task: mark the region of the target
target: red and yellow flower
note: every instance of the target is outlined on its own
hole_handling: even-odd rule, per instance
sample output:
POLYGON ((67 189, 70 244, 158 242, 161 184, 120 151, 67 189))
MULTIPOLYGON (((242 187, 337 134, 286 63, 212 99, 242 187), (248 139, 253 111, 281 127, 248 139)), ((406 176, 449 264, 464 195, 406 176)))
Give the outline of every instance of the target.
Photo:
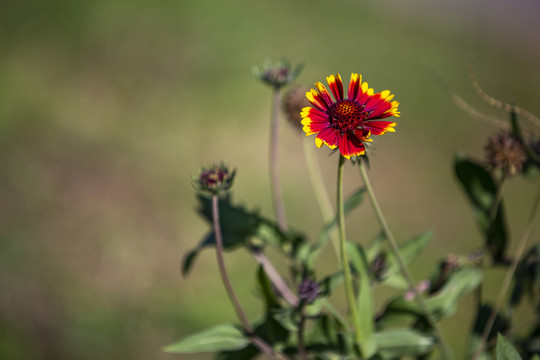
POLYGON ((320 81, 315 84, 317 90, 313 89, 305 94, 313 106, 303 108, 301 113, 303 129, 307 136, 317 134, 315 142, 318 148, 325 144, 332 149, 338 148, 341 154, 348 159, 352 156, 364 155, 365 151, 364 142, 371 142, 370 135, 381 135, 387 132, 394 132, 395 122, 382 120, 392 116, 399 117, 398 102, 392 100, 394 96, 387 90, 374 94, 373 89, 369 88, 367 82, 362 82, 361 75, 353 73, 350 80, 347 97, 344 99, 344 90, 340 74, 332 75, 326 78, 334 99, 320 81))

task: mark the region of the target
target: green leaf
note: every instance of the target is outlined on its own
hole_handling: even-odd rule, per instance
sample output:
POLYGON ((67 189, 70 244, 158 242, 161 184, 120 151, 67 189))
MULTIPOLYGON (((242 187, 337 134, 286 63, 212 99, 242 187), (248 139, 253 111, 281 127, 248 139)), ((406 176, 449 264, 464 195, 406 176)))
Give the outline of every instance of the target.
POLYGON ((483 278, 483 273, 482 269, 475 267, 463 267, 451 274, 446 282, 440 290, 432 297, 427 300, 427 307, 434 313, 436 317, 444 317, 449 316, 455 313, 459 299, 476 288, 481 282, 483 278))
POLYGON ((246 347, 240 350, 232 351, 223 351, 217 354, 214 360, 251 360, 256 358, 260 351, 254 346, 250 344, 246 347))
MULTIPOLYGON (((427 231, 413 238, 399 247, 400 253, 405 263, 408 264, 422 252, 428 244, 434 234, 430 231, 427 231)), ((387 270, 385 271, 383 284, 393 287, 403 289, 408 289, 408 281, 402 276, 399 264, 395 256, 390 251, 387 255, 387 270)))
POLYGON ((188 353, 209 352, 229 350, 236 350, 244 348, 249 344, 249 340, 245 336, 243 332, 237 326, 230 324, 222 324, 195 334, 189 336, 173 344, 169 345, 164 348, 164 352, 179 353, 188 353))
POLYGON ((358 359, 357 355, 354 350, 351 333, 345 331, 343 325, 340 320, 328 315, 323 314, 312 321, 314 325, 307 329, 305 340, 306 348, 308 351, 316 354, 315 359, 333 359, 338 360, 351 359, 358 359))
MULTIPOLYGON (((182 266, 182 275, 187 276, 195 262, 195 260, 203 249, 207 247, 214 246, 215 242, 214 234, 215 233, 211 232, 207 234, 197 246, 197 247, 190 251, 185 255, 184 260, 182 266)), ((223 246, 225 250, 229 250, 233 249, 241 244, 244 240, 244 239, 233 234, 227 233, 223 233, 223 246)))
POLYGON ((369 358, 377 352, 377 345, 374 339, 374 308, 372 292, 370 285, 370 278, 368 269, 367 258, 360 244, 355 244, 347 241, 347 251, 350 257, 353 266, 359 278, 359 292, 357 296, 359 314, 361 314, 360 319, 360 332, 359 336, 361 339, 362 354, 364 358, 369 358))
MULTIPOLYGON (((276 223, 261 216, 255 211, 249 211, 242 207, 231 204, 230 197, 226 196, 219 199, 220 224, 221 226, 224 249, 231 250, 237 247, 242 246, 250 248, 256 245, 261 246, 266 243, 270 243, 288 251, 294 257, 298 251, 306 241, 304 237, 298 233, 294 232, 282 233, 276 223), (263 241, 255 244, 254 239, 259 239, 263 241)), ((215 242, 213 231, 210 231, 198 245, 185 256, 182 267, 182 271, 184 276, 188 274, 193 265, 198 253, 207 247, 214 246, 215 242)), ((212 227, 212 210, 211 199, 208 197, 200 194, 197 196, 199 201, 198 212, 212 227)))
POLYGON ((390 359, 401 358, 405 356, 411 356, 411 357, 424 355, 432 350, 436 342, 433 337, 419 331, 411 329, 390 329, 375 333, 374 337, 378 347, 378 354, 384 359, 390 359))
POLYGON ((261 266, 257 273, 257 279, 261 290, 265 305, 265 317, 263 322, 256 326, 254 332, 271 345, 275 345, 277 343, 283 343, 288 336, 289 330, 273 316, 283 311, 272 289, 270 280, 261 266))
POLYGON ((499 333, 497 338, 496 353, 496 360, 522 360, 519 354, 513 346, 504 336, 499 333))
POLYGON ((334 289, 343 283, 344 275, 342 270, 339 271, 326 277, 320 282, 319 281, 320 291, 320 295, 325 296, 330 296, 334 289))
MULTIPOLYGON (((458 302, 460 298, 477 287, 483 278, 483 274, 481 269, 474 267, 463 267, 451 274, 447 281, 439 291, 425 301, 427 307, 436 320, 451 315, 456 311, 458 302)), ((399 296, 389 303, 383 314, 382 321, 387 317, 397 314, 408 314, 415 318, 424 318, 424 313, 414 299, 410 300, 405 299, 403 296, 399 296)))
POLYGON ((490 213, 496 199, 498 187, 495 181, 483 165, 479 164, 458 154, 455 159, 455 172, 473 207, 475 216, 478 224, 486 240, 486 245, 496 262, 503 260, 507 242, 507 233, 503 202, 499 203, 495 218, 490 224, 490 213))
POLYGON ((528 295, 532 304, 540 311, 540 284, 540 245, 534 245, 523 257, 516 269, 513 279, 513 288, 509 303, 511 308, 515 308, 521 301, 525 295, 528 295))
POLYGON ((381 251, 381 248, 386 237, 384 231, 381 231, 377 236, 369 245, 366 249, 365 252, 369 262, 370 263, 375 260, 376 256, 378 256, 381 251))

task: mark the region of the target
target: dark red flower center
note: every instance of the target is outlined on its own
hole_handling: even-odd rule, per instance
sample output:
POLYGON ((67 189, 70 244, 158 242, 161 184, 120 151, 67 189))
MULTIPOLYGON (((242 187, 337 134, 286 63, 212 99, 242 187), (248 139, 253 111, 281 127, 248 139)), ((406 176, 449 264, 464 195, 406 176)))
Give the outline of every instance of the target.
POLYGON ((364 112, 364 107, 351 100, 346 99, 337 102, 331 105, 327 112, 331 126, 343 133, 348 133, 362 127, 361 126, 368 113, 364 112))

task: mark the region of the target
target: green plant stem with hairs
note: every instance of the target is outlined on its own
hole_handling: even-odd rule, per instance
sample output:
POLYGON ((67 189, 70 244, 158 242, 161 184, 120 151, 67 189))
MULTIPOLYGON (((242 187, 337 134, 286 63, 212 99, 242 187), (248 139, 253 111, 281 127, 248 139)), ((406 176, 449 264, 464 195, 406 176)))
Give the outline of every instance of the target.
POLYGON ((246 316, 240 304, 227 273, 225 266, 223 254, 223 244, 219 216, 219 202, 218 195, 212 195, 212 217, 216 247, 216 253, 218 266, 220 274, 228 296, 233 306, 239 320, 249 337, 250 342, 269 358, 284 360, 288 359, 286 356, 280 353, 276 353, 270 345, 262 339, 254 334, 253 329, 246 316))
POLYGON ((504 299, 516 270, 524 251, 534 224, 534 220, 540 201, 540 187, 539 187, 532 206, 528 223, 518 245, 510 266, 505 276, 502 284, 497 296, 495 304, 491 311, 482 335, 475 352, 473 355, 472 360, 478 359, 484 350, 487 341, 492 328, 495 322, 497 314, 503 303, 504 299))
POLYGON ((410 289, 413 293, 418 304, 422 310, 426 319, 431 327, 433 328, 441 346, 443 359, 452 359, 452 355, 450 350, 443 337, 443 335, 439 327, 428 308, 421 293, 419 292, 403 258, 399 250, 399 247, 380 208, 364 165, 360 160, 359 165, 363 181, 376 215, 386 236, 392 252, 397 260, 398 264, 403 275, 407 281, 410 289))
POLYGON ((271 119, 270 157, 270 178, 274 211, 278 225, 281 231, 286 232, 288 228, 285 212, 280 180, 279 173, 278 153, 279 153, 279 118, 281 92, 279 88, 275 88, 272 96, 271 119))
POLYGON ((349 309, 355 332, 355 341, 362 352, 361 346, 362 336, 361 324, 355 298, 349 261, 346 246, 345 216, 344 211, 343 188, 343 170, 346 159, 340 154, 338 170, 337 191, 337 206, 339 225, 339 237, 341 261, 344 273, 344 286, 349 309))

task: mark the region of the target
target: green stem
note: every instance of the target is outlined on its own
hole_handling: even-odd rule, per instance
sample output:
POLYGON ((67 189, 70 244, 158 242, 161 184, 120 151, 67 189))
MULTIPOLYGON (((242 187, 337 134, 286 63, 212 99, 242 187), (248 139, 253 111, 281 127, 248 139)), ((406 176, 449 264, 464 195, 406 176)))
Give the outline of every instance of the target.
POLYGON ((302 304, 300 310, 300 321, 298 327, 298 334, 297 332, 298 340, 298 350, 300 358, 300 359, 304 360, 308 360, 304 342, 304 334, 306 318, 305 310, 305 306, 306 305, 302 304))
POLYGON ((273 93, 271 116, 271 128, 270 151, 270 174, 272 197, 275 215, 279 227, 281 231, 285 232, 288 230, 280 182, 278 161, 279 139, 279 123, 278 118, 280 106, 280 92, 279 88, 276 88, 273 93))
POLYGON ((219 271, 228 296, 233 306, 237 316, 240 322, 244 328, 252 344, 268 357, 284 360, 288 358, 280 353, 276 353, 271 346, 262 339, 253 333, 253 329, 246 316, 240 304, 227 273, 224 261, 223 252, 223 245, 222 236, 219 218, 219 200, 217 195, 212 195, 212 213, 214 232, 216 247, 216 253, 219 271))
POLYGON ((487 322, 475 352, 472 358, 473 360, 478 359, 484 350, 487 341, 498 312, 501 307, 513 277, 526 246, 534 224, 534 220, 540 201, 540 187, 534 199, 532 208, 529 217, 529 221, 517 247, 516 252, 512 260, 512 262, 506 274, 501 287, 498 293, 495 304, 491 311, 487 322))
POLYGON ((344 285, 348 304, 355 332, 355 341, 361 351, 361 345, 362 335, 359 315, 354 294, 352 279, 347 252, 346 247, 346 241, 345 220, 343 194, 343 170, 346 159, 340 154, 338 170, 337 191, 337 207, 339 223, 339 234, 340 246, 341 260, 344 273, 344 285))
MULTIPOLYGON (((309 176, 313 189, 324 223, 327 224, 334 220, 335 215, 331 201, 323 181, 319 165, 315 155, 312 140, 303 141, 304 152, 309 176)), ((339 259, 339 243, 337 230, 334 226, 330 233, 330 239, 334 248, 335 254, 339 259)))
POLYGON ((434 329, 435 333, 441 344, 443 359, 451 359, 452 355, 447 344, 444 340, 441 330, 433 317, 426 304, 421 293, 419 292, 403 258, 400 253, 398 245, 381 210, 375 195, 365 168, 362 162, 359 162, 362 177, 371 202, 377 217, 384 231, 392 252, 397 260, 398 264, 403 275, 406 279, 409 285, 410 291, 412 291, 418 304, 422 310, 426 319, 431 327, 434 329))
MULTIPOLYGON (((491 230, 491 228, 493 225, 498 212, 499 206, 502 200, 503 189, 505 182, 505 178, 503 177, 500 182, 500 185, 498 186, 494 201, 488 215, 488 226, 490 227, 488 230, 488 237, 491 230)), ((483 287, 481 283, 476 289, 475 294, 475 300, 476 308, 478 309, 482 306, 483 300, 483 287)), ((488 242, 486 238, 482 253, 485 254, 486 246, 488 242)), ((482 260, 485 258, 482 256, 482 260)))
POLYGON ((284 280, 268 258, 266 256, 259 248, 252 247, 250 250, 252 254, 255 259, 262 267, 268 277, 279 294, 290 304, 294 307, 298 306, 299 302, 297 297, 289 288, 284 280))

